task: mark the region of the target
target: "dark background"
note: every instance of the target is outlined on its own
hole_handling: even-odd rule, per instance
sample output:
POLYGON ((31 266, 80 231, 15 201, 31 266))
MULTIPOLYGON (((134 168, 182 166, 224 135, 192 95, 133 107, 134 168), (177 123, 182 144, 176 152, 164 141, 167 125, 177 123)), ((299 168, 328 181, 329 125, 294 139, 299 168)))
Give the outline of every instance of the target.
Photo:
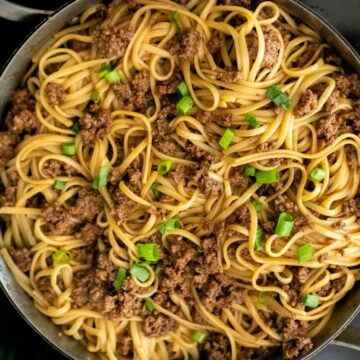
MULTIPOLYGON (((64 360, 65 358, 56 351, 36 334, 25 322, 11 305, 0 289, 0 316, 1 321, 0 332, 0 360, 24 360, 28 359, 45 360, 64 360)), ((304 0, 303 2, 310 6, 317 12, 322 15, 344 35, 356 49, 360 53, 360 0, 304 0)), ((7 59, 27 35, 42 18, 38 18, 24 24, 16 24, 0 18, 0 37, 1 41, 0 54, 0 68, 3 66, 7 59)), ((360 355, 353 351, 346 351, 340 348, 330 346, 315 359, 320 360, 330 360, 334 359, 351 360, 360 359, 360 355)), ((66 2, 61 0, 17 0, 16 2, 26 5, 46 9, 55 9, 66 2)), ((359 319, 355 324, 360 323, 359 319)))

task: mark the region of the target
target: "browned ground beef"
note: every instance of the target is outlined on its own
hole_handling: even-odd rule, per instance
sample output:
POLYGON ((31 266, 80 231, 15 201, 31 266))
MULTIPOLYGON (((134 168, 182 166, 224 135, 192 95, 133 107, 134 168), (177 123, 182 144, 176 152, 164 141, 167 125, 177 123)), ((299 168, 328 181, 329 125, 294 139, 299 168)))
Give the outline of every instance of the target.
POLYGON ((207 46, 211 54, 215 54, 215 53, 219 52, 225 43, 225 39, 216 35, 213 35, 210 39, 207 44, 207 46))
POLYGON ((45 94, 47 98, 50 105, 54 106, 63 104, 66 94, 65 90, 62 85, 61 85, 54 83, 48 83, 45 89, 45 94))
POLYGON ((304 116, 314 109, 317 105, 318 97, 316 93, 309 89, 306 89, 302 95, 298 103, 294 109, 294 116, 298 118, 304 116))
POLYGON ((117 29, 111 26, 102 24, 104 25, 99 26, 94 30, 93 34, 94 41, 97 47, 98 55, 101 58, 121 57, 123 56, 130 41, 133 35, 133 32, 123 29, 117 29))
POLYGON ((80 120, 81 129, 80 134, 83 141, 84 145, 93 145, 97 138, 104 138, 109 131, 111 124, 111 111, 103 109, 98 105, 91 105, 89 112, 85 113, 83 117, 80 120))
POLYGON ((227 71, 226 71, 218 73, 217 78, 218 79, 228 83, 239 83, 242 79, 243 81, 243 76, 241 71, 229 70, 227 71))
POLYGON ((78 174, 76 169, 67 163, 52 159, 52 160, 47 161, 44 165, 43 172, 45 176, 52 178, 54 178, 58 176, 74 176, 78 174))
POLYGON ((16 248, 11 248, 10 247, 9 252, 14 261, 21 271, 25 273, 29 271, 31 266, 32 260, 33 255, 29 249, 25 248, 21 248, 15 249, 16 248))
POLYGON ((317 124, 317 136, 325 142, 325 144, 330 144, 339 136, 344 133, 346 133, 349 129, 344 123, 344 119, 339 116, 335 113, 325 117, 319 120, 317 124))
POLYGON ((171 39, 167 45, 167 48, 172 55, 179 56, 180 59, 186 61, 192 61, 197 53, 201 39, 200 33, 195 29, 190 27, 186 27, 178 34, 172 39, 171 39))
POLYGON ((5 188, 4 192, 0 193, 0 207, 10 207, 15 206, 16 202, 17 198, 16 200, 17 187, 15 186, 12 186, 5 188))

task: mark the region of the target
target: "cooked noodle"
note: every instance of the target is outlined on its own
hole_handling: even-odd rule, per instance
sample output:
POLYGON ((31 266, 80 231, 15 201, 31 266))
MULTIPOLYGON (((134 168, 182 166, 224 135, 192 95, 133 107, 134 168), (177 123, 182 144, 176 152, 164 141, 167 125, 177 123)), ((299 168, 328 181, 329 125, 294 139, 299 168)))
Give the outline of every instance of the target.
POLYGON ((250 1, 186 0, 184 6, 171 1, 136 0, 136 4, 116 1, 106 10, 104 5, 96 5, 83 13, 78 23, 58 32, 33 59, 33 64, 22 82, 33 98, 30 113, 39 121, 33 128, 16 132, 16 116, 23 117, 25 109, 11 110, 5 137, 15 133, 16 152, 7 158, 0 150, 3 162, 0 169, 3 186, 0 213, 8 226, 0 239, 1 254, 21 287, 33 298, 36 308, 61 327, 64 333, 83 343, 89 351, 109 359, 134 358, 138 359, 199 358, 202 351, 212 359, 258 358, 283 345, 285 358, 297 356, 300 350, 311 350, 311 341, 326 325, 338 301, 350 291, 359 276, 360 252, 360 229, 356 209, 359 181, 360 143, 355 124, 359 111, 356 90, 340 88, 339 80, 347 77, 328 46, 309 27, 299 23, 273 2, 263 2, 255 8, 225 4, 246 4, 250 1), (146 281, 128 272, 122 289, 113 289, 112 284, 118 268, 130 270, 139 259, 138 243, 159 243, 161 272, 156 272, 156 264, 145 263, 146 281), (174 89, 183 79, 195 104, 186 116, 173 109, 178 100, 174 89), (276 183, 262 185, 244 174, 246 166, 262 171, 279 170, 282 178, 276 183), (274 229, 280 213, 290 213, 295 222, 291 235, 280 237, 274 229), (273 104, 266 92, 274 84, 292 101, 288 111, 273 104), (99 76, 102 66, 110 63, 122 76, 114 85, 99 76), (89 191, 101 168, 112 169, 106 186, 89 191), (180 226, 160 235, 158 226, 172 219, 180 219, 180 226), (312 255, 303 263, 299 263, 298 248, 312 243, 312 255), (235 135, 226 149, 219 146, 220 138, 228 127, 235 135), (165 160, 172 160, 172 170, 162 176, 156 169, 165 160), (312 294, 320 301, 317 306, 305 306, 302 295, 312 294), (63 144, 75 144, 75 156, 67 156, 63 150, 63 144), (313 169, 323 169, 323 178, 317 182, 310 178, 313 169), (121 56, 116 51, 120 32, 126 45, 121 56), (207 337, 200 345, 193 339, 197 329, 207 337), (264 229, 262 249, 257 245, 257 229, 264 229), (27 270, 18 264, 28 256, 32 259, 27 270), (253 115, 259 126, 249 126, 247 115, 253 115), (70 257, 68 261, 55 262, 54 254, 70 257), (77 135, 71 128, 80 119, 81 130, 77 135), (90 229, 94 239, 86 240, 83 229, 90 229), (145 309, 145 299, 152 302, 153 309, 145 309), (140 80, 149 81, 149 87, 141 88, 140 80), (99 98, 98 107, 90 107, 95 97, 99 98), (95 205, 96 216, 86 214, 95 205), (64 189, 54 189, 55 180, 64 189), (179 19, 170 21, 176 11, 179 19), (108 28, 113 35, 104 35, 108 28))

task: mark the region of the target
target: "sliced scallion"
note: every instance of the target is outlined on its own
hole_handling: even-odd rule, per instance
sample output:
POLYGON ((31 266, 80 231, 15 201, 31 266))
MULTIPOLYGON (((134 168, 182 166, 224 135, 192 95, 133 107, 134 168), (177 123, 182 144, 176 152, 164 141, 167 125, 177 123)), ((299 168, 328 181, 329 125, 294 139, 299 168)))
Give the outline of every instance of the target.
POLYGON ((179 24, 179 15, 177 11, 173 11, 170 15, 170 22, 174 24, 176 28, 176 30, 178 33, 180 29, 179 24))
POLYGON ((192 98, 190 97, 191 96, 185 95, 177 102, 176 107, 177 111, 184 115, 187 115, 189 111, 190 111, 194 104, 194 102, 192 98))
POLYGON ((108 73, 112 71, 112 68, 110 64, 105 64, 107 65, 103 65, 100 69, 98 73, 98 77, 100 78, 104 78, 108 73))
POLYGON ((178 93, 181 97, 183 97, 187 95, 189 95, 189 91, 187 86, 185 82, 186 81, 182 81, 177 85, 176 89, 178 93))
POLYGON ((55 251, 52 255, 52 259, 55 266, 66 264, 69 264, 72 260, 72 256, 71 252, 63 247, 62 246, 59 250, 55 251))
POLYGON ((268 99, 269 99, 276 105, 283 108, 284 110, 288 110, 291 106, 291 102, 287 95, 280 90, 276 85, 272 85, 266 92, 266 95, 268 99))
POLYGON ((301 302, 306 306, 311 307, 309 308, 314 308, 318 306, 320 302, 319 296, 312 294, 306 294, 301 297, 301 302))
POLYGON ((199 330, 193 330, 191 333, 191 340, 193 341, 201 344, 202 343, 205 341, 206 335, 203 331, 199 330))
POLYGON ((227 149, 231 143, 235 135, 233 131, 230 129, 226 129, 223 134, 219 142, 219 144, 223 149, 227 149))
POLYGON ((135 278, 141 282, 145 282, 150 277, 150 273, 148 269, 147 268, 136 263, 135 263, 130 270, 130 274, 132 274, 135 278))
POLYGON ((147 243, 145 244, 136 244, 137 250, 138 255, 139 257, 149 261, 154 262, 158 261, 159 257, 159 245, 154 243, 147 243))
POLYGON ((176 230, 174 229, 180 228, 180 220, 177 218, 173 218, 159 225, 158 230, 162 235, 166 235, 169 231, 176 230))
POLYGON ((114 69, 105 75, 105 78, 109 84, 113 84, 121 80, 121 75, 117 69, 114 69))
POLYGON ((54 184, 54 187, 55 189, 60 191, 64 189, 65 187, 65 182, 58 180, 56 180, 54 184))
POLYGON ((62 146, 63 154, 69 156, 75 155, 76 153, 76 149, 74 144, 63 144, 62 146))
POLYGON ((311 243, 307 243, 298 248, 298 259, 299 263, 303 263, 312 260, 313 256, 313 248, 311 243))
POLYGON ((256 170, 256 169, 252 167, 246 166, 244 171, 245 175, 250 176, 255 176, 256 170))
POLYGON ((262 204, 260 202, 256 201, 252 201, 252 205, 254 206, 256 212, 260 212, 262 208, 262 204))
POLYGON ((255 245, 255 249, 259 251, 261 251, 263 248, 263 238, 264 232, 262 228, 258 228, 256 232, 255 245))
POLYGON ((171 160, 167 159, 160 163, 157 167, 157 171, 159 175, 163 175, 167 174, 170 170, 173 164, 173 162, 171 160))
POLYGON ((281 213, 278 219, 275 230, 275 234, 276 234, 280 237, 287 237, 291 234, 294 223, 294 217, 290 214, 289 214, 285 212, 281 213))
POLYGON ((249 124, 251 128, 255 129, 259 127, 260 125, 260 124, 256 118, 254 116, 250 115, 246 115, 245 118, 245 119, 249 124))
POLYGON ((280 181, 280 174, 279 170, 275 169, 271 169, 273 170, 265 171, 260 170, 255 173, 256 182, 262 184, 269 184, 276 183, 280 181))
POLYGON ((149 310, 147 311, 152 312, 154 310, 154 306, 152 302, 150 300, 146 299, 145 302, 145 306, 146 310, 149 310))
POLYGON ((91 92, 91 100, 96 103, 97 102, 100 100, 100 95, 98 91, 95 90, 91 92))
POLYGON ((115 278, 113 282, 113 287, 117 290, 121 288, 124 280, 127 274, 127 269, 123 268, 118 268, 118 270, 115 278))
POLYGON ((153 195, 155 200, 159 200, 160 198, 161 193, 160 192, 158 189, 158 185, 157 183, 153 183, 150 187, 151 191, 152 189, 153 195))
POLYGON ((110 171, 110 168, 107 166, 103 166, 99 168, 98 174, 95 179, 92 183, 92 187, 97 190, 101 188, 105 188, 107 185, 108 176, 110 171))
POLYGON ((71 128, 72 131, 77 134, 81 131, 81 126, 79 121, 75 121, 77 122, 74 122, 71 128))
POLYGON ((323 169, 319 168, 315 168, 311 171, 310 175, 310 179, 314 182, 318 182, 322 181, 325 177, 326 173, 323 169))

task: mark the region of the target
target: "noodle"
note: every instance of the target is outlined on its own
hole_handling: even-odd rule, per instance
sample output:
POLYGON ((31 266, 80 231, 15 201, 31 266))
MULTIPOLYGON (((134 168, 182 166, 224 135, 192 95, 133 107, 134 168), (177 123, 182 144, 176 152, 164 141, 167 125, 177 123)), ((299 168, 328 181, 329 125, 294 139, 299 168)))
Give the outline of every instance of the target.
POLYGON ((350 291, 360 274, 359 171, 360 160, 359 117, 359 79, 344 72, 340 60, 312 29, 298 22, 273 2, 265 1, 256 6, 250 1, 187 1, 137 0, 92 6, 80 16, 79 21, 57 33, 32 59, 33 63, 24 78, 22 88, 14 93, 6 120, 7 129, 0 133, 0 214, 7 228, 0 238, 1 254, 20 286, 32 298, 37 309, 69 335, 105 359, 198 359, 202 353, 213 359, 261 358, 282 346, 284 358, 292 358, 313 347, 311 340, 327 325, 338 301, 350 291))

